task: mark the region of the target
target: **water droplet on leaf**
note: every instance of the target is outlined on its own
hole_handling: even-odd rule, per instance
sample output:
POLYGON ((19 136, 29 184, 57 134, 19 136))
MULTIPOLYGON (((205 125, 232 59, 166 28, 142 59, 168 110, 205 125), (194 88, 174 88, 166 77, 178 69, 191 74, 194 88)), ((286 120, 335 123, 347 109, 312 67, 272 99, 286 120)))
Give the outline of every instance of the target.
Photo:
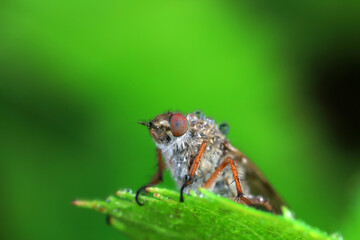
POLYGON ((125 191, 124 192, 128 193, 132 193, 132 189, 127 188, 123 190, 125 191))

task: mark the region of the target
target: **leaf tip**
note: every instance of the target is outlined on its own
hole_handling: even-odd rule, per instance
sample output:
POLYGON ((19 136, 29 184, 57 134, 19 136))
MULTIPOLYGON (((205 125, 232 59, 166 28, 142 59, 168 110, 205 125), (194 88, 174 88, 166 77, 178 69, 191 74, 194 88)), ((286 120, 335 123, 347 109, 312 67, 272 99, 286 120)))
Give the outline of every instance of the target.
POLYGON ((73 200, 71 203, 72 205, 77 206, 85 206, 85 201, 77 200, 73 200))

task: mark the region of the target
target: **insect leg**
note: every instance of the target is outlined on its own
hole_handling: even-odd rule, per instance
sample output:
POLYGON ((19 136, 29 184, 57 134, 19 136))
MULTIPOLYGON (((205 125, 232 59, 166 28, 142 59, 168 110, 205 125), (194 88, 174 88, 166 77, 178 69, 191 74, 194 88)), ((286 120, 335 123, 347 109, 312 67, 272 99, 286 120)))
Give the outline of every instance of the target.
POLYGON ((204 151, 207 144, 206 141, 203 141, 200 147, 199 151, 194 160, 190 168, 189 173, 185 178, 184 183, 181 188, 180 191, 180 202, 184 202, 183 193, 184 189, 189 185, 192 183, 193 176, 195 175, 196 170, 198 166, 202 155, 204 151))
POLYGON ((205 182, 204 188, 209 188, 211 187, 221 171, 229 164, 231 165, 231 169, 234 177, 235 185, 236 183, 237 196, 236 198, 240 199, 248 205, 252 205, 252 203, 249 199, 245 197, 242 191, 242 190, 238 176, 237 170, 234 163, 233 159, 231 157, 227 157, 219 166, 211 176, 206 183, 205 182))
POLYGON ((148 187, 161 183, 163 180, 163 171, 165 167, 163 163, 162 162, 162 157, 161 150, 157 148, 157 164, 158 170, 148 184, 141 187, 136 193, 135 199, 138 204, 138 205, 143 206, 143 204, 139 202, 139 197, 140 193, 144 191, 148 187))
POLYGON ((229 157, 227 157, 218 167, 215 171, 207 181, 203 187, 207 189, 211 188, 219 174, 219 173, 230 163, 234 178, 234 181, 236 185, 237 193, 236 200, 240 199, 245 203, 250 206, 251 205, 259 205, 263 206, 269 211, 273 212, 273 208, 272 207, 268 201, 261 197, 249 197, 247 196, 245 197, 242 191, 236 168, 233 160, 229 157))
POLYGON ((273 212, 274 214, 274 210, 270 204, 267 200, 261 197, 253 196, 251 197, 247 197, 247 198, 251 203, 251 205, 256 205, 265 207, 269 212, 273 212))
POLYGON ((233 159, 229 158, 230 163, 234 178, 236 186, 237 192, 236 200, 240 199, 241 200, 249 206, 254 205, 261 205, 265 207, 268 210, 272 212, 273 212, 273 210, 269 202, 260 197, 249 197, 247 196, 245 197, 242 191, 238 175, 233 159))
POLYGON ((211 188, 219 174, 230 162, 230 158, 229 157, 227 158, 219 165, 215 171, 207 181, 204 186, 204 188, 208 189, 211 188))
POLYGON ((244 196, 240 183, 236 167, 232 158, 228 157, 231 168, 233 175, 236 187, 237 193, 236 199, 240 199, 248 205, 252 205, 250 201, 244 196))

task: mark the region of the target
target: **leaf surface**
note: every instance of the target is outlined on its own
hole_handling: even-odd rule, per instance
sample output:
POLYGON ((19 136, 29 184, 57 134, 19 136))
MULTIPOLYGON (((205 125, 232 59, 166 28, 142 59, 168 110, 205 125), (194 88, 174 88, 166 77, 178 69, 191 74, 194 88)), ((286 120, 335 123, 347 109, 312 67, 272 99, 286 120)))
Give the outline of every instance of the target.
POLYGON ((311 239, 315 240, 330 239, 342 239, 338 235, 334 234, 331 236, 298 220, 293 219, 289 210, 284 209, 284 216, 275 215, 238 204, 226 198, 220 197, 204 189, 200 189, 200 196, 192 192, 185 199, 184 204, 179 202, 179 194, 171 190, 151 187, 147 189, 153 196, 140 196, 140 201, 144 203, 144 207, 140 207, 135 201, 135 195, 128 190, 118 191, 115 196, 110 196, 104 201, 99 200, 87 201, 77 200, 72 203, 76 206, 93 209, 108 216, 109 223, 116 229, 122 232, 131 239, 241 239, 247 240, 258 239, 262 240, 273 239, 293 240, 298 239, 311 239))

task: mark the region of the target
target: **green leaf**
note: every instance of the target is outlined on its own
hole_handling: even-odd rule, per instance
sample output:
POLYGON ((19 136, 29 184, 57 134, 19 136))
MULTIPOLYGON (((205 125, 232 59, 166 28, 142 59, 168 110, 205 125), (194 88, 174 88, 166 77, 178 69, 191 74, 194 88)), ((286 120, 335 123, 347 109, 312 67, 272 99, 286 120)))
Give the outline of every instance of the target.
POLYGON ((247 240, 254 239, 282 239, 286 240, 303 239, 341 239, 341 236, 337 234, 329 235, 298 220, 293 219, 290 211, 284 208, 284 216, 275 215, 236 203, 226 198, 220 197, 204 189, 200 189, 200 196, 193 192, 185 197, 185 203, 179 203, 179 193, 167 189, 155 188, 146 188, 154 196, 140 196, 140 200, 145 205, 141 207, 134 201, 135 195, 129 190, 118 191, 115 196, 110 196, 104 201, 99 200, 87 201, 75 200, 73 204, 80 207, 93 209, 101 213, 108 215, 109 223, 116 229, 122 232, 131 239, 235 239, 243 239, 247 240))

